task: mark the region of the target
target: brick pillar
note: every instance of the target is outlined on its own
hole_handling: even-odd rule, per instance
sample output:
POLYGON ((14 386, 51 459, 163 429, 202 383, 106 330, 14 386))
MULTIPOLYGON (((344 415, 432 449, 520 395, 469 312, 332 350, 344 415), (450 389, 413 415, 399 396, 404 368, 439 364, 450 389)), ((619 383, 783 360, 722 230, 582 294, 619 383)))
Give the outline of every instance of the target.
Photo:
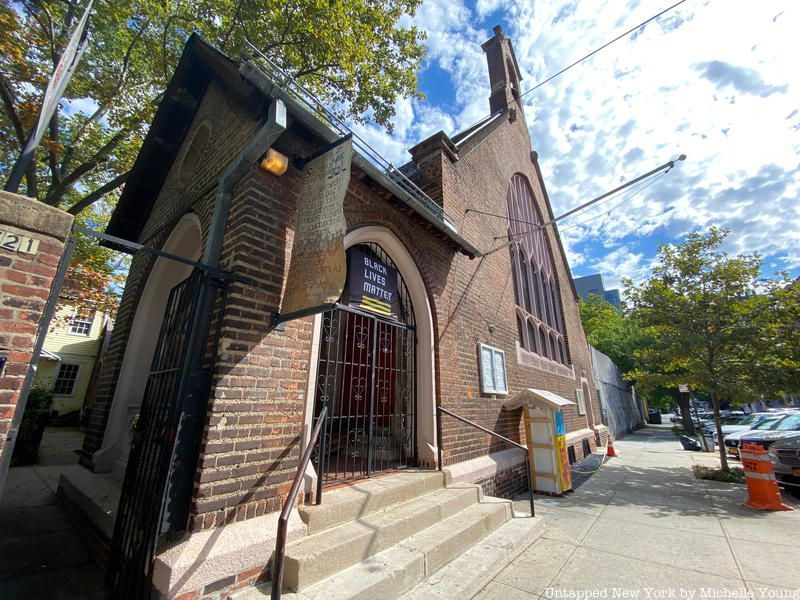
POLYGON ((5 357, 5 364, 0 375, 0 497, 2 493, 16 433, 23 411, 20 395, 30 365, 37 336, 47 334, 39 331, 39 324, 72 226, 73 216, 28 197, 0 191, 0 357, 5 357))

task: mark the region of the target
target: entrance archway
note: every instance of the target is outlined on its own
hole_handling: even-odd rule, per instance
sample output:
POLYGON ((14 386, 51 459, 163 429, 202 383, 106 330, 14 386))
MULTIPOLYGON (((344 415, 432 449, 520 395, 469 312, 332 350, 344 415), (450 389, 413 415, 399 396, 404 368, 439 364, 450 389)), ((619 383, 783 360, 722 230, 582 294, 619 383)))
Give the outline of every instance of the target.
MULTIPOLYGON (((141 405, 149 370, 170 291, 180 282, 186 279, 192 272, 191 266, 161 257, 156 260, 143 290, 132 324, 103 440, 103 445, 93 456, 94 469, 98 472, 112 472, 121 478, 124 474, 132 439, 132 425, 141 405)), ((196 214, 188 213, 177 223, 162 249, 165 252, 192 260, 199 261, 202 251, 202 237, 200 221, 196 214)))
MULTIPOLYGON (((373 332, 368 325, 364 331, 372 334, 377 338, 380 334, 398 344, 407 332, 414 347, 413 378, 413 389, 416 394, 416 405, 413 415, 414 450, 416 462, 423 466, 435 466, 437 447, 435 420, 435 398, 433 332, 433 318, 425 285, 413 259, 401 241, 388 229, 378 226, 366 226, 350 232, 345 239, 346 248, 362 245, 379 249, 397 270, 405 288, 405 292, 414 321, 410 330, 403 324, 397 327, 383 323, 373 332)), ((324 316, 318 314, 315 320, 307 398, 306 423, 311 426, 320 377, 326 375, 319 372, 320 358, 325 358, 324 316)), ((378 439, 378 449, 373 452, 385 461, 384 465, 390 464, 400 448, 396 442, 382 443, 378 439)), ((341 321, 341 324, 352 328, 365 326, 357 315, 341 321)), ((390 436, 385 428, 378 428, 378 435, 390 436)), ((355 432, 349 441, 359 441, 355 432)), ((349 440, 340 436, 346 445, 349 440)), ((397 344, 395 351, 400 351, 397 344)))

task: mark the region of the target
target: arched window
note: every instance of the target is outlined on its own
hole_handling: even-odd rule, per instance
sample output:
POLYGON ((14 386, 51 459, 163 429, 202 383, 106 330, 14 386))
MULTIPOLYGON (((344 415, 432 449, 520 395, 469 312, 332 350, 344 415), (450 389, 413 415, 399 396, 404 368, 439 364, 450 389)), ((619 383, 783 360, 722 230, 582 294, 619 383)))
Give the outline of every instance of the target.
POLYGON ((535 352, 538 345, 538 331, 535 325, 532 321, 528 320, 527 324, 528 336, 528 344, 526 347, 524 344, 524 340, 520 340, 521 344, 527 349, 535 352))
POLYGON ((512 275, 515 299, 518 309, 517 324, 521 347, 557 362, 567 364, 566 337, 558 292, 559 288, 551 251, 545 231, 541 227, 543 221, 526 178, 515 174, 509 185, 507 196, 509 239, 513 241, 511 248, 512 275))

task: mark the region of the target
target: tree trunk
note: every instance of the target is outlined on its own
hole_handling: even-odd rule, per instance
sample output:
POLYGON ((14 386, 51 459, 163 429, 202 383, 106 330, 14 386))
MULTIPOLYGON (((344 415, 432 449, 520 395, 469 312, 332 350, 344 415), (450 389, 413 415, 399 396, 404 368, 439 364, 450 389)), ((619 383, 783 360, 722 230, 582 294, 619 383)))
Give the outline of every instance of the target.
POLYGON ((690 399, 689 394, 678 393, 678 403, 681 414, 683 427, 687 435, 693 435, 695 431, 694 424, 691 418, 690 403, 690 399))
POLYGON ((720 415, 719 401, 715 392, 711 392, 711 396, 714 419, 719 445, 720 460, 721 470, 725 472, 729 472, 729 468, 727 460, 726 448, 725 448, 720 415))

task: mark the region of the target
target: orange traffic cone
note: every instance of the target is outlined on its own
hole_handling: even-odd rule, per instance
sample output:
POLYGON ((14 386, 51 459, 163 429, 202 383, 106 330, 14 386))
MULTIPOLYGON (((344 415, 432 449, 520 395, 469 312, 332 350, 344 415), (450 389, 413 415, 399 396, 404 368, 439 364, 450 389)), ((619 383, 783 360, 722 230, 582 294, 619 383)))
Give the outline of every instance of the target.
POLYGON ((617 455, 613 446, 613 440, 610 436, 607 441, 606 456, 609 457, 616 457, 617 455))
POLYGON ((745 474, 748 494, 748 498, 744 505, 749 508, 757 510, 776 511, 784 511, 793 510, 793 508, 783 503, 777 483, 775 479, 774 472, 767 450, 756 444, 743 444, 740 451, 740 456, 745 474))

